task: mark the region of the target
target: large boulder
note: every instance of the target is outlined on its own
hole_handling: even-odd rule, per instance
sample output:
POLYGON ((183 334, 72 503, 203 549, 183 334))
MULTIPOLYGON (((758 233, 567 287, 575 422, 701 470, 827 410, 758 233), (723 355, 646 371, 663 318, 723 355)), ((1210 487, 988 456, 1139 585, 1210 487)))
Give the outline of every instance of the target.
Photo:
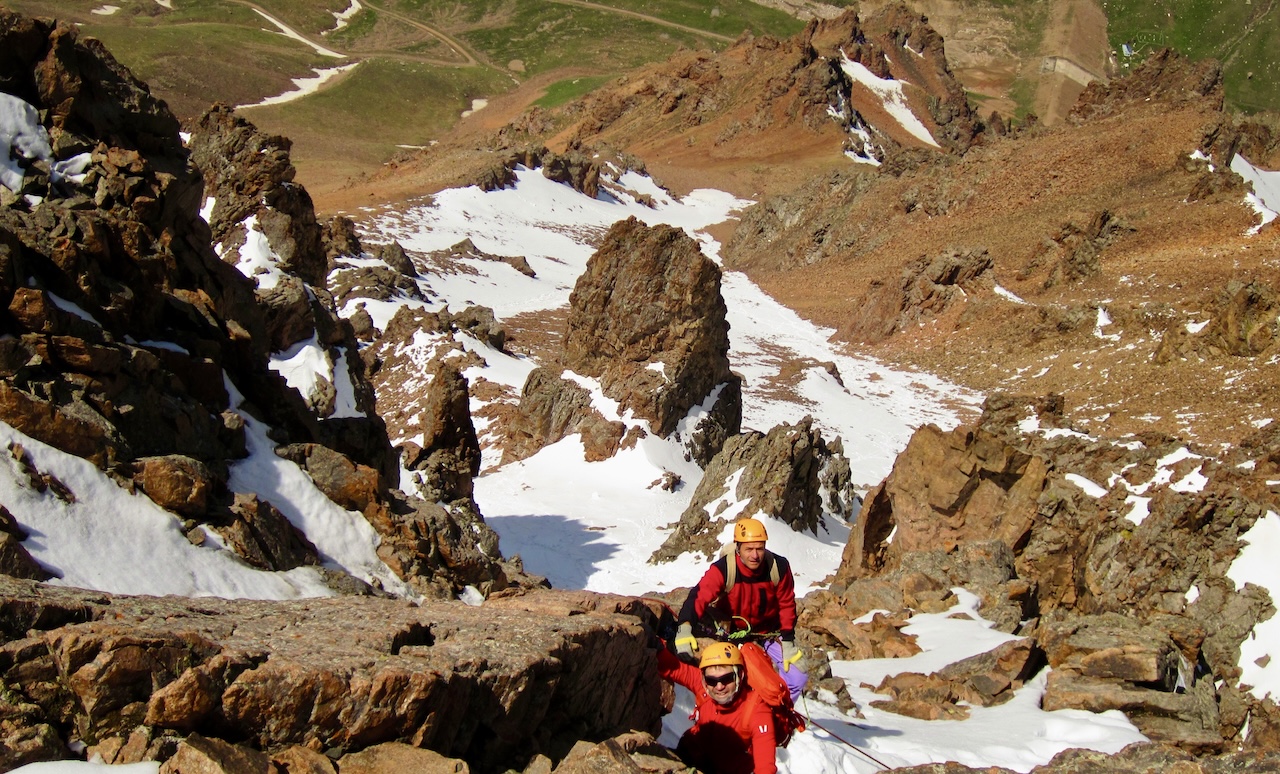
POLYGON ((788 524, 795 531, 816 534, 827 529, 826 517, 831 516, 841 521, 851 520, 860 502, 851 484, 848 460, 843 456, 840 438, 828 444, 808 416, 795 425, 781 424, 767 433, 751 432, 732 436, 711 462, 674 530, 650 561, 671 561, 684 552, 695 551, 711 557, 719 547, 718 537, 732 520, 761 513, 788 524), (731 508, 733 503, 747 503, 745 509, 731 508), (732 518, 721 515, 727 510, 732 511, 732 518))
MULTIPOLYGON (((699 436, 700 463, 705 465, 719 448, 713 440, 737 433, 741 421, 740 378, 729 370, 726 309, 720 290, 720 269, 702 254, 695 241, 679 229, 663 225, 648 227, 633 217, 613 225, 588 263, 573 290, 560 367, 578 376, 597 381, 605 397, 617 403, 617 414, 645 422, 651 432, 664 437, 672 435, 696 408, 701 416, 684 428, 690 437, 699 436)), ((518 458, 563 437, 600 409, 588 406, 568 412, 572 417, 551 422, 550 413, 565 414, 565 400, 538 398, 522 404, 519 432, 528 438, 507 456, 518 458)), ((564 390, 531 390, 527 384, 525 394, 540 395, 564 390)), ((555 375, 549 374, 538 378, 549 382, 555 375)))

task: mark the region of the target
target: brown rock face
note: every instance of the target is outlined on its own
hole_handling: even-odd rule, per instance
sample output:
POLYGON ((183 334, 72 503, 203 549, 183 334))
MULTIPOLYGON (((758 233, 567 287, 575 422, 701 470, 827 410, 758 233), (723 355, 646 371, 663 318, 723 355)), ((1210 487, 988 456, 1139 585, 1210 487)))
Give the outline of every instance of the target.
POLYGON ((237 495, 226 516, 212 523, 209 527, 221 536, 228 546, 252 566, 269 571, 286 571, 304 565, 316 565, 320 563, 315 547, 274 506, 253 496, 237 495))
POLYGON ((1186 452, 1180 443, 1154 434, 1122 444, 1093 439, 1062 426, 1062 400, 992 395, 979 422, 948 433, 922 427, 899 458, 890 476, 868 497, 832 588, 806 602, 800 622, 821 645, 860 648, 859 637, 840 624, 840 616, 856 616, 876 608, 940 612, 950 605, 948 588, 962 585, 980 595, 982 613, 1003 630, 1028 636, 1053 670, 1045 706, 1124 710, 1145 734, 1201 754, 1273 737, 1266 720, 1244 740, 1245 716, 1275 717, 1274 702, 1249 698, 1238 684, 1239 645, 1274 610, 1257 588, 1239 589, 1222 575, 1239 549, 1239 539, 1269 507, 1265 481, 1272 469, 1265 435, 1238 453, 1266 472, 1256 473, 1186 452), (1056 426, 1052 432, 1024 432, 1030 425, 1056 426))
POLYGON ((632 217, 613 226, 589 261, 571 296, 563 361, 566 368, 600 380, 606 395, 619 401, 621 411, 633 410, 637 417, 649 420, 654 432, 665 437, 690 408, 702 402, 716 386, 736 379, 729 369, 727 312, 720 290, 720 271, 682 230, 663 225, 647 227, 632 217))
MULTIPOLYGON (((819 56, 838 62, 844 56, 867 67, 877 77, 895 79, 912 85, 919 99, 917 113, 930 124, 931 133, 941 146, 953 152, 963 153, 975 142, 982 130, 982 123, 969 103, 962 85, 953 76, 945 55, 942 37, 929 24, 927 18, 899 3, 887 5, 860 21, 855 10, 836 18, 812 21, 802 36, 819 56)), ((846 81, 842 87, 855 104, 866 104, 862 109, 876 109, 861 101, 867 98, 846 81)), ((877 134, 891 135, 890 123, 881 119, 871 122, 877 134)), ((896 143, 913 144, 918 141, 896 135, 896 143)), ((881 117, 868 111, 868 116, 881 117)))
MULTIPOLYGON (((348 509, 364 512, 384 530, 385 549, 422 576, 415 582, 439 595, 457 591, 446 565, 462 568, 467 582, 505 585, 493 532, 476 537, 471 528, 482 524, 472 504, 457 516, 396 525, 385 488, 399 478, 398 460, 374 405, 373 392, 350 325, 339 319, 325 282, 329 258, 307 193, 293 182, 287 141, 264 135, 223 107, 209 111, 196 128, 190 155, 178 135, 178 121, 94 41, 80 39, 74 27, 30 20, 0 9, 0 45, 6 92, 28 101, 43 119, 58 159, 87 154, 84 180, 51 182, 47 165, 26 163, 23 191, 34 197, 6 196, 0 209, 0 397, 0 420, 44 442, 110 470, 186 519, 189 539, 200 540, 205 528, 222 532, 255 566, 279 569, 315 561, 314 552, 273 507, 226 490, 227 466, 247 454, 244 421, 232 404, 223 374, 288 455, 306 469, 323 492, 348 509), (269 367, 269 355, 313 338, 333 365, 309 395, 300 395, 269 367), (278 277, 261 288, 213 251, 214 238, 229 257, 250 239, 264 241, 277 256, 278 277), (216 198, 213 233, 199 214, 204 192, 216 198), (438 526, 442 535, 415 533, 438 526)), ((335 255, 359 243, 342 223, 330 227, 335 255)), ((453 489, 466 492, 470 479, 458 478, 453 489)))
POLYGON ((445 505, 392 492, 388 505, 373 509, 365 515, 384 538, 377 550, 380 558, 419 593, 434 598, 451 598, 465 585, 473 585, 486 594, 505 589, 513 579, 502 567, 497 534, 488 527, 471 500, 458 500, 445 505))
POLYGON ((390 774, 394 772, 413 771, 423 774, 469 774, 470 769, 465 761, 445 757, 431 750, 396 742, 387 742, 342 757, 341 762, 342 771, 346 774, 390 774))
POLYGON ((200 117, 193 129, 190 144, 194 163, 204 172, 206 195, 216 199, 210 222, 214 240, 227 246, 244 244, 246 238, 244 220, 257 215, 257 224, 281 260, 281 269, 312 285, 323 287, 327 262, 311 199, 305 189, 292 183, 295 173, 289 157, 291 141, 284 137, 264 135, 250 122, 235 115, 230 106, 216 105, 200 117))
POLYGON ((605 738, 634 729, 657 731, 661 688, 643 624, 655 615, 636 600, 587 594, 537 593, 473 608, 459 603, 412 604, 364 597, 285 603, 112 597, 0 578, 0 626, 7 643, 0 651, 0 675, 30 720, 3 730, 33 738, 47 727, 65 742, 73 734, 123 761, 148 749, 174 771, 267 771, 265 750, 301 745, 316 749, 343 748, 349 753, 397 741, 463 760, 477 771, 519 770, 538 750, 564 750, 581 737, 605 738), (142 724, 166 732, 177 745, 131 739, 134 729, 142 724), (219 762, 223 769, 186 768, 219 762), (234 758, 254 768, 226 764, 234 758))
POLYGON ((1078 122, 1098 119, 1115 113, 1127 103, 1157 100, 1177 105, 1210 97, 1221 108, 1223 92, 1221 67, 1218 62, 1211 60, 1194 62, 1169 48, 1153 53, 1127 77, 1105 84, 1100 81, 1092 81, 1079 97, 1069 116, 1069 120, 1078 122))
POLYGON ((333 296, 325 286, 330 262, 338 262, 342 245, 358 248, 360 244, 341 226, 328 229, 338 243, 330 247, 323 242, 326 231, 318 222, 307 190, 293 183, 294 169, 289 158, 290 140, 265 134, 224 106, 214 106, 197 121, 190 142, 192 160, 205 175, 205 195, 215 200, 210 229, 223 259, 234 266, 269 249, 279 275, 257 279, 255 296, 265 315, 268 350, 279 354, 312 338, 325 351, 333 371, 319 378, 315 388, 302 397, 311 414, 306 419, 320 441, 374 468, 393 481, 398 474, 394 454, 386 437, 386 426, 374 412, 375 401, 351 324, 339 317, 333 296), (341 392, 355 405, 339 414, 337 397, 341 392))
POLYGON ((218 480, 208 466, 197 460, 179 455, 167 455, 137 460, 133 481, 158 505, 181 514, 199 516, 205 512, 211 495, 225 489, 226 480, 218 480))
POLYGON ((177 745, 176 753, 160 767, 161 774, 231 774, 236 771, 248 774, 278 774, 279 770, 265 753, 215 739, 205 738, 195 733, 177 745))
POLYGON ((50 184, 47 174, 31 169, 25 187, 45 198, 38 207, 18 198, 0 209, 0 308, 7 309, 6 328, 12 335, 0 360, 0 409, 6 422, 57 447, 107 465, 149 455, 175 453, 206 460, 231 456, 218 414, 225 408, 225 395, 184 379, 210 360, 221 361, 244 393, 260 400, 269 394, 244 372, 263 362, 253 340, 265 329, 244 283, 211 256, 207 229, 198 217, 200 177, 187 162, 175 118, 94 41, 80 41, 74 28, 24 19, 4 11, 0 17, 0 47, 5 51, 8 91, 44 111, 52 143, 60 157, 89 153, 84 181, 50 184), (177 345, 161 363, 140 343, 161 340, 177 345), (53 295, 77 305, 89 320, 54 307, 53 295))
POLYGON ((522 389, 520 408, 509 434, 503 461, 531 456, 544 445, 574 433, 581 434, 585 459, 592 461, 607 459, 617 452, 626 431, 625 425, 621 422, 607 420, 593 408, 589 391, 577 384, 566 381, 560 375, 563 370, 544 366, 531 372, 522 389))
POLYGON ((858 567, 873 571, 892 566, 895 558, 909 552, 933 549, 951 550, 963 543, 996 537, 1012 548, 1025 540, 1036 514, 1037 500, 1046 485, 1049 466, 1045 459, 1018 450, 986 430, 964 428, 947 434, 930 425, 916 431, 886 480, 868 494, 841 566, 856 575, 858 567), (885 542, 891 531, 895 534, 892 543, 885 542))
POLYGON ((40 566, 21 543, 21 538, 11 533, 0 531, 0 574, 18 578, 42 581, 50 579, 53 575, 40 566))
MULTIPOLYGON (((717 403, 690 433, 699 437, 703 465, 718 451, 715 440, 737 433, 741 420, 740 377, 729 371, 726 309, 720 291, 720 271, 681 230, 662 225, 649 228, 631 217, 612 226, 591 258, 570 297, 570 311, 561 362, 564 369, 598 380, 605 396, 618 402, 619 413, 647 421, 652 432, 668 437, 691 410, 715 395, 717 403)), ((525 385, 519 430, 526 439, 510 454, 524 456, 586 423, 602 428, 605 418, 593 419, 585 391, 575 386, 555 387, 556 372, 548 370, 525 385)))

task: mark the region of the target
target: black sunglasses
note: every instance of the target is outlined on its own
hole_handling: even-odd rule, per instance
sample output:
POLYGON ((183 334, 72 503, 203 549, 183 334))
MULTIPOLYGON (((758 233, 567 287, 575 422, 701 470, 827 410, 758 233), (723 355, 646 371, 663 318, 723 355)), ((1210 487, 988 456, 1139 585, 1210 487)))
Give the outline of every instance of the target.
POLYGON ((730 673, 717 677, 708 676, 704 674, 704 681, 707 686, 711 687, 722 686, 726 686, 736 682, 737 678, 736 673, 730 673))

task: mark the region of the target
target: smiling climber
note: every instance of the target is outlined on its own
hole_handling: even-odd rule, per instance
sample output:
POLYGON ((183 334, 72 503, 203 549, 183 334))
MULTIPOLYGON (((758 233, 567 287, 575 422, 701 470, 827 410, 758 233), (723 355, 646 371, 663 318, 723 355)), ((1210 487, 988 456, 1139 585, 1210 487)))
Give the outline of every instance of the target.
POLYGON ((698 668, 685 663, 664 648, 658 651, 659 672, 662 677, 680 684, 693 693, 695 702, 693 725, 680 739, 676 751, 684 762, 707 774, 776 774, 776 741, 773 710, 751 688, 745 678, 744 660, 737 646, 731 643, 715 642, 702 649, 698 668))
POLYGON ((803 651, 795 644, 796 607, 794 579, 787 559, 766 549, 768 536, 764 523, 754 518, 745 518, 734 523, 732 548, 713 563, 689 594, 678 616, 678 627, 674 643, 678 655, 689 663, 696 660, 699 647, 697 634, 701 633, 721 639, 749 639, 760 643, 788 685, 793 701, 797 701, 808 679, 803 651))

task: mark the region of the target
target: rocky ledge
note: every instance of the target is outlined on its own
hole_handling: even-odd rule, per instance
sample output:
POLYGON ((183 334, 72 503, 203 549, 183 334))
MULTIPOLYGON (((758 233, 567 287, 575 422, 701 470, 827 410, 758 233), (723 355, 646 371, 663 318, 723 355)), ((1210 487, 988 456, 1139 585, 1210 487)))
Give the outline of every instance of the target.
MULTIPOLYGON (((82 744, 108 762, 169 761, 178 755, 223 758, 225 771, 249 770, 225 763, 230 754, 266 761, 268 755, 344 761, 369 748, 390 743, 431 750, 479 771, 523 769, 540 754, 561 761, 580 739, 607 739, 633 731, 656 734, 665 702, 647 632, 656 615, 640 600, 580 592, 543 591, 488 600, 484 605, 347 597, 288 602, 116 596, 0 578, 0 718, 0 771, 33 761, 66 758, 68 745, 82 744)), ((280 770, 317 770, 278 763, 280 770)))

